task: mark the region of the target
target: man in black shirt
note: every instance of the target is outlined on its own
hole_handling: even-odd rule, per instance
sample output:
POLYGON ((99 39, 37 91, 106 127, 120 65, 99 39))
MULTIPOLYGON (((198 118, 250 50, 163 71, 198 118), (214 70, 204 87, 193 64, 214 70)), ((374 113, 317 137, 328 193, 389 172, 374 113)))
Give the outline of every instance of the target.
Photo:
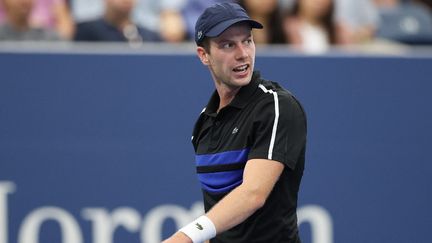
POLYGON ((298 101, 286 90, 276 83, 262 79, 258 72, 254 72, 255 46, 252 35, 252 28, 262 28, 261 24, 250 19, 240 5, 229 3, 215 4, 206 10, 197 21, 195 40, 198 46, 197 53, 202 63, 208 67, 213 78, 216 89, 208 104, 199 117, 194 129, 192 141, 196 152, 196 162, 198 177, 202 186, 206 214, 187 225, 163 243, 197 242, 226 243, 295 243, 300 242, 297 224, 297 196, 304 167, 306 140, 306 120, 304 112, 298 101))
POLYGON ((143 42, 153 42, 160 41, 160 38, 158 34, 134 23, 131 18, 131 14, 135 5, 135 0, 105 0, 105 11, 102 17, 97 19, 84 22, 77 24, 74 39, 76 41, 98 42, 102 41, 109 42, 128 42, 131 44, 140 44, 143 42))

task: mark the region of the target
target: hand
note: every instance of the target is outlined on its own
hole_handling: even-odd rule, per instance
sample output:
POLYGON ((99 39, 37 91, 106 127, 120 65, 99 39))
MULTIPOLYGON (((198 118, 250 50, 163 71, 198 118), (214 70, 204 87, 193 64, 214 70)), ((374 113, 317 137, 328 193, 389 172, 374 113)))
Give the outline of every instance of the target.
POLYGON ((163 243, 193 243, 191 239, 183 233, 181 232, 177 232, 170 237, 162 242, 163 243))

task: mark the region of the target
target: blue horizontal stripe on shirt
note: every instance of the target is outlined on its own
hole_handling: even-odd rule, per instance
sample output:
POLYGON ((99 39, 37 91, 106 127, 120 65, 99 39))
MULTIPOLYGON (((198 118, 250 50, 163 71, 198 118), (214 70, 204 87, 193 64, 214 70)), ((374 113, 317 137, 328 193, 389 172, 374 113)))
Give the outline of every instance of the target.
POLYGON ((248 147, 244 149, 231 151, 227 151, 213 154, 210 154, 196 155, 196 166, 208 166, 226 164, 232 164, 242 162, 246 162, 247 160, 248 154, 250 150, 248 147))
POLYGON ((200 181, 203 189, 211 193, 225 193, 230 191, 242 183, 243 179, 243 169, 239 170, 231 171, 227 172, 223 172, 207 173, 198 174, 198 178, 200 181))
MULTIPOLYGON (((237 169, 239 170, 226 171, 222 171, 207 173, 198 173, 198 178, 201 183, 203 189, 211 193, 225 193, 230 191, 242 183, 243 179, 243 169, 237 169)), ((232 164, 241 163, 246 163, 248 158, 249 148, 245 148, 240 150, 228 151, 212 154, 196 155, 196 166, 212 166, 232 164)))

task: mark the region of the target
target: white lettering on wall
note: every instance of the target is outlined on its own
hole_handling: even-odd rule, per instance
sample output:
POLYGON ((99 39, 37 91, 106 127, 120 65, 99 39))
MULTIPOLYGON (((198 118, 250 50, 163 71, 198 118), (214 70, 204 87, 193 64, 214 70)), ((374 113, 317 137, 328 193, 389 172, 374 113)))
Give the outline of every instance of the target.
POLYGON ((114 233, 117 227, 122 226, 130 232, 134 233, 140 230, 141 221, 141 217, 140 213, 136 210, 132 208, 128 207, 123 207, 115 209, 110 215, 107 210, 103 208, 87 208, 83 209, 82 214, 83 218, 92 221, 93 233, 93 243, 112 243, 114 237, 114 233))
POLYGON ((333 243, 333 225, 331 215, 323 207, 316 205, 307 205, 302 207, 297 211, 298 217, 298 223, 299 225, 303 223, 309 223, 311 227, 312 241, 314 243, 333 243))
POLYGON ((8 209, 7 194, 12 194, 15 190, 15 184, 5 181, 0 181, 0 243, 8 243, 8 209))
MULTIPOLYGON (((202 202, 195 202, 190 209, 177 205, 170 204, 160 205, 147 212, 143 217, 136 209, 128 207, 123 207, 117 208, 110 212, 104 208, 84 208, 81 213, 82 217, 87 220, 91 221, 92 227, 91 236, 92 238, 91 243, 113 243, 115 232, 117 228, 122 227, 131 233, 140 234, 141 243, 160 243, 162 240, 162 235, 164 223, 167 219, 172 219, 178 228, 180 228, 203 214, 204 210, 202 202)), ((61 243, 83 243, 83 237, 80 226, 72 214, 65 210, 59 207, 42 207, 33 210, 25 217, 18 232, 18 243, 39 243, 39 236, 43 223, 49 220, 55 220, 60 226, 62 240, 61 243)), ((307 205, 298 208, 298 224, 310 224, 311 228, 311 243, 333 243, 333 225, 331 216, 325 208, 317 205, 307 205)), ((0 181, 0 243, 8 243, 8 214, 9 210, 8 205, 8 194, 15 193, 15 184, 12 182, 0 181)))
POLYGON ((38 243, 40 228, 45 221, 49 220, 53 220, 59 223, 62 235, 62 243, 82 243, 83 241, 82 235, 80 227, 72 215, 63 209, 56 207, 43 207, 35 210, 25 217, 19 231, 18 239, 18 243, 38 243))

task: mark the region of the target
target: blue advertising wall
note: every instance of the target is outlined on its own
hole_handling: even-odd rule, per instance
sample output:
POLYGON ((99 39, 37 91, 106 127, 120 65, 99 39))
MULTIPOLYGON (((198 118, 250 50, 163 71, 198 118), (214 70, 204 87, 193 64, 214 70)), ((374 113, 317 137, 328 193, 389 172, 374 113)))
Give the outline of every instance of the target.
MULTIPOLYGON (((0 243, 111 243, 128 242, 155 243, 202 213, 200 188, 194 173, 194 157, 190 139, 193 124, 214 88, 208 72, 193 54, 170 55, 140 54, 0 53, 0 243)), ((430 93, 432 89, 432 58, 409 56, 390 57, 344 56, 273 56, 260 53, 255 64, 265 78, 278 81, 293 92, 302 101, 308 116, 308 143, 306 167, 299 200, 299 222, 303 243, 429 242, 432 223, 431 162, 432 114, 430 93)))

